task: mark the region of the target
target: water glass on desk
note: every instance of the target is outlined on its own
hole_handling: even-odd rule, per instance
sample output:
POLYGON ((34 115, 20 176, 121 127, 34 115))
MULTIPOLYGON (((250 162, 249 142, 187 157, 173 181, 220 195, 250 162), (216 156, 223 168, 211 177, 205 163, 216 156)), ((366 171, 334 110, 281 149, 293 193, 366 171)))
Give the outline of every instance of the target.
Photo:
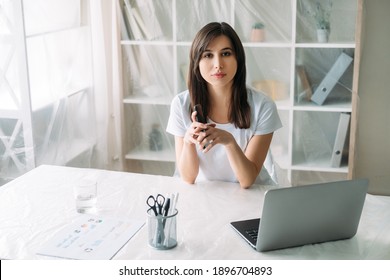
POLYGON ((82 213, 92 213, 96 211, 97 195, 97 182, 92 180, 80 180, 82 181, 78 182, 74 185, 74 194, 76 202, 76 208, 77 212, 82 213))

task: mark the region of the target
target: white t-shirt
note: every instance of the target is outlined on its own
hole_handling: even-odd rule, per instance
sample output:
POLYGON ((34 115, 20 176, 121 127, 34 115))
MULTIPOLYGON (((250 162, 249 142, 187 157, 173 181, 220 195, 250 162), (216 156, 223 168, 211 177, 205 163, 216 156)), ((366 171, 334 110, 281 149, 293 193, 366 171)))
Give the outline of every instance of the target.
MULTIPOLYGON (((251 110, 251 121, 250 128, 246 129, 240 129, 235 127, 233 123, 223 124, 216 123, 216 127, 227 131, 231 133, 240 147, 244 152, 252 136, 257 135, 262 135, 270 133, 282 127, 275 103, 269 97, 248 87, 248 100, 251 110)), ((197 181, 202 180, 215 180, 233 182, 238 182, 236 177, 230 165, 225 149, 223 145, 216 145, 206 153, 197 148, 200 165, 197 181)), ((170 114, 166 131, 175 136, 184 137, 187 130, 192 123, 189 110, 190 106, 190 98, 189 91, 187 90, 177 95, 172 99, 170 114)), ((264 167, 263 167, 255 183, 268 184, 275 184, 264 167)), ((215 123, 211 119, 207 119, 209 123, 215 123)))

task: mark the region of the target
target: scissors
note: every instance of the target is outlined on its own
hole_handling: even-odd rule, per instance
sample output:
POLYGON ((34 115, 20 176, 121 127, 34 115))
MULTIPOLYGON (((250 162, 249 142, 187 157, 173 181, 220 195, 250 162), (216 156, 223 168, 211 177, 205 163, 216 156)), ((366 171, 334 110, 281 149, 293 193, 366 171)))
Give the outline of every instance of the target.
POLYGON ((149 196, 146 201, 147 204, 153 211, 156 216, 161 215, 162 215, 163 207, 165 201, 165 197, 163 195, 159 194, 155 197, 152 195, 149 196))

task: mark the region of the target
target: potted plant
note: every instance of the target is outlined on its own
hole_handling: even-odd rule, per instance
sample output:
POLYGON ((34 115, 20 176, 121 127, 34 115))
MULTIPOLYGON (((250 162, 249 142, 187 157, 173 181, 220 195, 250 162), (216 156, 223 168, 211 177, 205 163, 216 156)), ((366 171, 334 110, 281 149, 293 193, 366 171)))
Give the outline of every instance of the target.
POLYGON ((318 42, 324 43, 328 42, 328 38, 330 33, 330 19, 332 7, 332 0, 326 0, 324 1, 316 1, 314 8, 308 9, 308 13, 312 16, 314 20, 316 25, 317 35, 318 42))
POLYGON ((263 42, 265 39, 265 27, 264 23, 260 22, 257 22, 252 25, 251 36, 251 41, 254 42, 263 42))

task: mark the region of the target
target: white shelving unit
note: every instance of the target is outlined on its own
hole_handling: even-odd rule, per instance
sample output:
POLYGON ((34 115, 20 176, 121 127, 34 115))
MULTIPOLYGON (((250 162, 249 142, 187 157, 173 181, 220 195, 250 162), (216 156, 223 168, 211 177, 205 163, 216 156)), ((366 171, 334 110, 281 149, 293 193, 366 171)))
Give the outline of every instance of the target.
MULTIPOLYGON (((192 1, 180 0, 159 1, 155 0, 118 0, 118 13, 122 37, 120 44, 121 48, 123 97, 122 139, 125 162, 125 170, 146 173, 172 174, 174 170, 174 138, 164 132, 169 114, 169 106, 174 95, 186 89, 185 79, 191 42, 196 32, 205 24, 212 21, 226 21, 234 27, 243 42, 247 58, 247 84, 262 90, 273 97, 276 103, 284 126, 275 133, 271 148, 282 183, 291 185, 353 177, 354 149, 356 121, 356 107, 358 68, 360 57, 360 34, 363 0, 347 0, 333 1, 330 11, 330 20, 331 30, 328 43, 317 42, 316 31, 313 20, 308 11, 315 6, 317 1, 307 0, 277 0, 273 1, 259 0, 196 0, 192 1), (355 59, 342 76, 324 104, 320 105, 305 99, 296 69, 296 65, 303 65, 313 93, 337 57, 342 52, 346 52, 355 59), (330 160, 337 129, 338 117, 343 111, 351 114, 348 155, 344 157, 340 167, 331 167, 330 160), (163 151, 151 151, 148 144, 150 128, 155 123, 159 124, 163 137, 163 151), (250 27, 257 21, 265 22, 266 38, 264 42, 250 42, 250 27), (147 31, 134 36, 135 32, 129 19, 134 12, 144 19, 141 24, 147 31)), ((319 1, 325 5, 329 1, 319 1)))

